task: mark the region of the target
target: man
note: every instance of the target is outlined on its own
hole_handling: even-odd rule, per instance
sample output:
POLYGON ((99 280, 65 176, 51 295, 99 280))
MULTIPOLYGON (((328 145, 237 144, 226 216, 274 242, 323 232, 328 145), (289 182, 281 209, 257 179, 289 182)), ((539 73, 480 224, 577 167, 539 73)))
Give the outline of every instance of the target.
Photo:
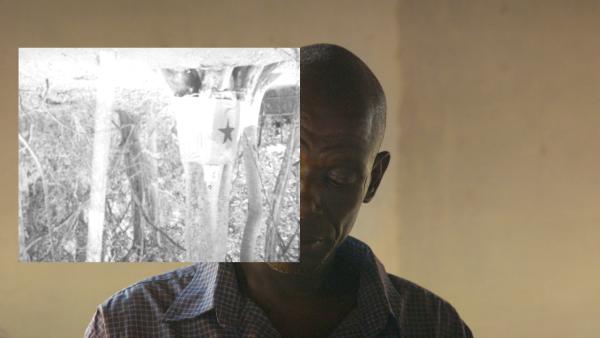
POLYGON ((385 127, 386 106, 384 93, 378 81, 366 65, 352 53, 338 46, 321 44, 301 48, 301 261, 297 263, 202 263, 148 279, 121 291, 99 307, 86 332, 86 337, 364 337, 472 337, 471 333, 451 305, 430 292, 410 282, 387 273, 367 245, 348 235, 357 217, 361 204, 369 202, 375 194, 390 160, 390 153, 379 150, 385 127))

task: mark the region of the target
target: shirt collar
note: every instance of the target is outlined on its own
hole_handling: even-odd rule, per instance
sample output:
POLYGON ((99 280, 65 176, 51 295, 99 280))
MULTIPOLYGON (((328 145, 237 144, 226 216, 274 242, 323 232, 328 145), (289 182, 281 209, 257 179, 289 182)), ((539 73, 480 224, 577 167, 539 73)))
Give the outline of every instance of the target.
MULTIPOLYGON (((166 311, 163 320, 168 321, 177 321, 196 317, 214 309, 219 323, 224 326, 237 326, 240 322, 240 313, 246 301, 239 288, 233 265, 229 263, 197 263, 195 275, 192 280, 166 311)), ((397 323, 400 300, 400 296, 391 282, 387 273, 382 265, 368 246, 359 240, 349 236, 338 249, 336 256, 357 268, 359 273, 359 286, 357 300, 357 309, 361 319, 361 331, 364 336, 373 336, 382 330, 392 315, 397 323)))
POLYGON ((371 250, 368 245, 353 237, 348 237, 345 241, 339 248, 336 254, 338 258, 343 259, 357 268, 359 273, 359 286, 357 298, 357 309, 361 319, 360 323, 362 335, 366 337, 374 336, 382 330, 387 324, 390 318, 395 318, 394 322, 398 324, 398 311, 400 308, 400 296, 393 285, 384 267, 371 250))
POLYGON ((169 307, 163 317, 163 321, 176 321, 194 318, 214 309, 216 313, 217 319, 220 325, 227 326, 237 325, 239 318, 239 313, 243 305, 244 301, 239 289, 234 269, 231 263, 199 263, 195 265, 196 271, 192 280, 169 307))
POLYGON ((190 282, 176 298, 174 302, 169 307, 163 317, 163 321, 175 321, 193 318, 202 314, 212 309, 214 304, 214 295, 216 288, 216 282, 218 275, 218 263, 199 263, 195 265, 196 271, 193 278, 190 282))

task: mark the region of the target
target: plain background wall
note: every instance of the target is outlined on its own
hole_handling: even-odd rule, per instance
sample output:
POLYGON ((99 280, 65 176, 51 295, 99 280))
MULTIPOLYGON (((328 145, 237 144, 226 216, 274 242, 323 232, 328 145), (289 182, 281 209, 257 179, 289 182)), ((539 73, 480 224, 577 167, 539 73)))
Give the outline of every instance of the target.
POLYGON ((400 243, 400 273, 442 295, 456 305, 479 337, 600 337, 600 2, 582 1, 521 1, 499 2, 453 1, 414 1, 401 3, 399 21, 403 67, 403 97, 401 109, 400 243))
POLYGON ((0 89, 0 147, 4 160, 0 162, 0 325, 9 337, 80 337, 96 306, 115 291, 145 277, 183 265, 179 264, 18 264, 17 254, 17 47, 223 47, 296 46, 323 41, 342 44, 363 58, 379 78, 387 92, 389 109, 387 132, 383 147, 392 152, 392 164, 374 201, 364 207, 353 234, 369 243, 390 271, 421 284, 453 303, 478 337, 596 337, 600 331, 600 189, 600 108, 600 7, 597 1, 549 1, 471 2, 449 1, 175 1, 158 3, 125 1, 69 2, 0 1, 0 73, 3 79, 0 89))

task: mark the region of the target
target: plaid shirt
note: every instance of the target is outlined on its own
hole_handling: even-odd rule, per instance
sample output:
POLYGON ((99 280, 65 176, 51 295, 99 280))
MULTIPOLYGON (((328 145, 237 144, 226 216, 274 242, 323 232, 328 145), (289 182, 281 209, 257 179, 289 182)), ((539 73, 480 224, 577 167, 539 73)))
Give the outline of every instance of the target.
MULTIPOLYGON (((263 311, 252 301, 242 294, 238 286, 233 263, 200 263, 141 281, 119 292, 99 306, 85 333, 85 338, 124 337, 144 338, 149 337, 281 337, 263 311)), ((457 337, 472 338, 472 333, 450 304, 427 290, 401 278, 388 274, 367 245, 350 236, 339 248, 336 255, 358 270, 359 276, 359 286, 356 306, 332 333, 331 337, 457 337)))

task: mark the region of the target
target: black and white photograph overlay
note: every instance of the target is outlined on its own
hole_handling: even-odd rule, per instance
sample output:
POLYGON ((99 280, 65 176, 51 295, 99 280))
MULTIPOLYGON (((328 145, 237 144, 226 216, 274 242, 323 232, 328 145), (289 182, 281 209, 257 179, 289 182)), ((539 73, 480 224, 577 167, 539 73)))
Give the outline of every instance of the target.
POLYGON ((137 262, 266 261, 295 262, 299 260, 300 155, 299 126, 299 48, 20 48, 19 52, 18 131, 19 175, 19 258, 27 262, 137 262))

